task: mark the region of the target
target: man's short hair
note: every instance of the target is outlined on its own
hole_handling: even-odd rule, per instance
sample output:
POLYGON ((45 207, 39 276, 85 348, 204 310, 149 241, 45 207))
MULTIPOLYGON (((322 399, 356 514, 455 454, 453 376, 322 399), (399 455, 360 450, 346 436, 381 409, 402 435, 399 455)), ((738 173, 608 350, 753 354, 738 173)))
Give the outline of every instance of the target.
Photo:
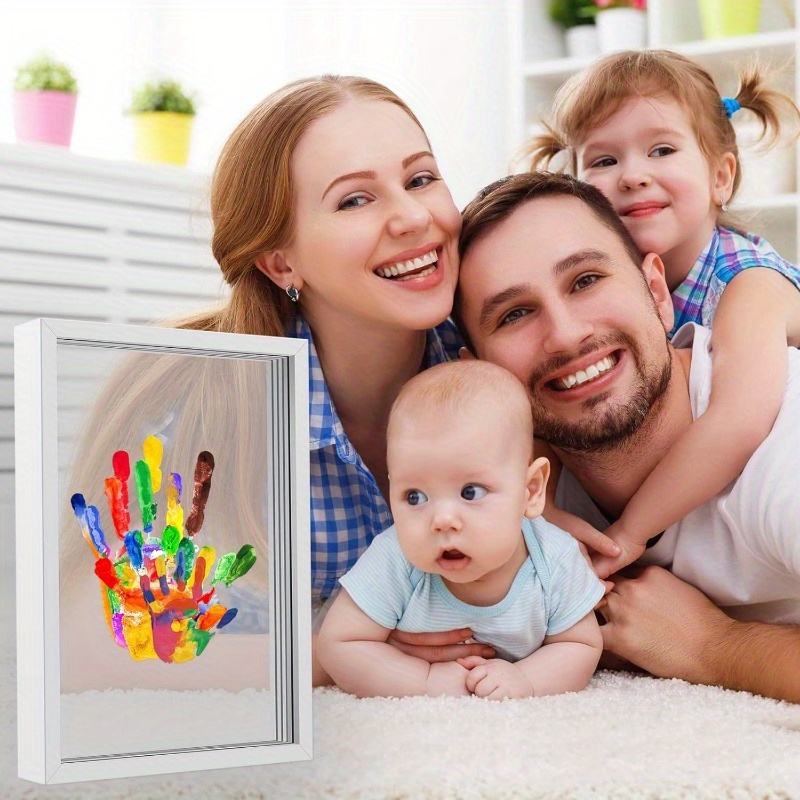
MULTIPOLYGON (((528 172, 509 176, 491 183, 479 191, 462 212, 462 229, 459 241, 459 252, 462 259, 476 241, 487 234, 523 204, 538 199, 552 197, 574 197, 586 205, 600 222, 615 234, 636 266, 641 267, 643 256, 626 227, 603 193, 591 185, 566 174, 545 172, 528 172)), ((453 310, 453 317, 467 343, 471 347, 461 316, 461 290, 457 287, 453 310)), ((498 261, 497 267, 502 269, 502 260, 498 261)))

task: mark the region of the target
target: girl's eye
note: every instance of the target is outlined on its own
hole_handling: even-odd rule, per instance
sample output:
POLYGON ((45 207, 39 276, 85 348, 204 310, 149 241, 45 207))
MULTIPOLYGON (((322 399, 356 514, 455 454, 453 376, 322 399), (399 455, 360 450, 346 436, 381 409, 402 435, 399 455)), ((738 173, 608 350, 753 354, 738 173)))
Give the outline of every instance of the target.
POLYGON ((339 203, 337 210, 344 210, 359 207, 367 204, 368 200, 364 195, 355 195, 346 198, 339 203))
POLYGON ((480 499, 486 496, 488 492, 486 488, 477 484, 466 484, 461 491, 461 497, 466 500, 471 501, 480 499))
POLYGON ((531 312, 526 309, 513 309, 513 310, 504 315, 500 320, 500 327, 516 322, 531 312))
POLYGON ((599 276, 592 274, 588 274, 579 277, 574 284, 575 289, 579 290, 587 288, 595 283, 599 280, 599 276))
POLYGON ((608 156, 604 156, 594 160, 589 166, 589 168, 598 168, 609 167, 613 166, 618 162, 612 157, 608 156))
POLYGON ((675 149, 670 146, 666 145, 662 145, 655 148, 650 152, 650 156, 657 158, 667 156, 675 152, 675 149))
POLYGON ((407 503, 412 506, 420 505, 428 500, 427 496, 420 490, 413 489, 406 492, 405 497, 407 503))
POLYGON ((406 185, 406 189, 416 189, 425 187, 435 181, 440 180, 438 177, 428 172, 415 174, 406 185))

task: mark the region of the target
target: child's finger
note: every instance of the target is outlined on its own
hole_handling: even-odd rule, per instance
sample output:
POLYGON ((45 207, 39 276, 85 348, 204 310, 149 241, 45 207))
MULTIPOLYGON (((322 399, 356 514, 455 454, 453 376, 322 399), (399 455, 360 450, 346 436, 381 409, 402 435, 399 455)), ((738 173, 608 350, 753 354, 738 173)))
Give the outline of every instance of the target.
POLYGON ((486 663, 487 660, 477 655, 471 655, 469 656, 456 659, 458 664, 466 669, 471 670, 475 667, 486 663))

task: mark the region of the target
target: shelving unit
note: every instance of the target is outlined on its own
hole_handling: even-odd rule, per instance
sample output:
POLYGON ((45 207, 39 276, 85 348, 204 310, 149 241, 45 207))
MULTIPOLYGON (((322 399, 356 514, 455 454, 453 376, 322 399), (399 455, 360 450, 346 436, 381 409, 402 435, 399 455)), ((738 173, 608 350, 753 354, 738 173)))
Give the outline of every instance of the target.
MULTIPOLYGON (((754 56, 780 70, 780 87, 796 100, 800 99, 800 31, 796 23, 800 18, 800 0, 763 0, 760 31, 753 35, 711 40, 703 39, 697 0, 648 0, 647 23, 647 47, 675 50, 700 62, 713 75, 723 94, 734 95, 737 83, 737 69, 754 56)), ((510 55, 512 66, 508 155, 513 169, 522 170, 526 166, 519 156, 520 149, 548 114, 555 92, 569 76, 590 64, 593 58, 565 58, 563 30, 547 17, 548 0, 509 0, 510 55)), ((766 154, 759 154, 741 144, 744 137, 740 137, 741 155, 743 159, 743 181, 733 207, 749 228, 766 236, 784 256, 796 262, 800 259, 800 181, 798 177, 798 144, 792 143, 766 154), (779 177, 784 189, 776 193, 773 176, 779 177)), ((743 123, 734 117, 736 127, 743 123)))

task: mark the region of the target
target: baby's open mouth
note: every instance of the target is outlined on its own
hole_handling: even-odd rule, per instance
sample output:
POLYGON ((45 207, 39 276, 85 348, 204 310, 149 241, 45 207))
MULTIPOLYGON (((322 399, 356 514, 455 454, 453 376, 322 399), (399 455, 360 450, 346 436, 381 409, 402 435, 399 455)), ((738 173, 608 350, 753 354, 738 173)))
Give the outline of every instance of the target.
POLYGON ((424 277, 433 273, 438 265, 438 250, 434 249, 423 255, 409 260, 381 266, 374 270, 375 274, 383 278, 400 281, 424 277))
POLYGON ((461 559, 466 557, 462 552, 456 549, 450 549, 443 552, 441 557, 446 560, 456 560, 461 559))

